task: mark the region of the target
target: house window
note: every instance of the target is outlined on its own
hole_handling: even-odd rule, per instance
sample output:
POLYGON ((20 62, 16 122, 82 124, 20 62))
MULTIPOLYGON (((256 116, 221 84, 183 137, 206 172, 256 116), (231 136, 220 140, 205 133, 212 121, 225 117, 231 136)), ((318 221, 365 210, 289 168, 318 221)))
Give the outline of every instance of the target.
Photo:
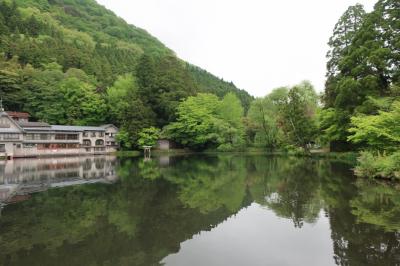
POLYGON ((83 137, 88 137, 89 135, 89 133, 87 132, 83 132, 83 137))
POLYGON ((96 133, 94 132, 92 132, 91 135, 91 137, 96 137, 96 133))
POLYGON ((50 135, 48 134, 39 134, 39 139, 42 140, 50 140, 50 135))
POLYGON ((23 148, 31 148, 35 147, 35 144, 28 143, 24 143, 23 146, 23 148))
POLYGON ((19 138, 19 134, 9 133, 8 134, 4 134, 3 137, 4 140, 18 140, 19 138))
POLYGON ((78 140, 78 135, 76 134, 69 134, 71 135, 67 135, 67 139, 70 140, 78 140))
POLYGON ((100 139, 98 139, 97 141, 96 139, 95 145, 98 146, 103 146, 104 145, 104 141, 100 139))
POLYGON ((55 139, 58 140, 78 140, 78 134, 56 134, 55 139))
POLYGON ((99 135, 99 137, 104 137, 104 132, 100 132, 99 135))
POLYGON ((5 144, 0 144, 0 152, 4 153, 5 152, 6 152, 5 148, 5 144))
POLYGON ((91 146, 91 140, 87 139, 83 140, 83 146, 91 146))
POLYGON ((56 140, 65 140, 66 139, 66 135, 64 134, 56 134, 55 137, 56 140))
POLYGON ((26 134, 25 137, 26 140, 49 140, 51 139, 51 135, 47 134, 40 134, 36 133, 38 134, 26 134))

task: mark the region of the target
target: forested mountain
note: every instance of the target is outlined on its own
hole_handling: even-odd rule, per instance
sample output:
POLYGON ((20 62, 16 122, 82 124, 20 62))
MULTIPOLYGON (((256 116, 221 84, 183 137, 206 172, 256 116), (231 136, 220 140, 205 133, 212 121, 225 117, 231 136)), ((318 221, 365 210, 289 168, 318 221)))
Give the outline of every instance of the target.
POLYGON ((171 50, 145 31, 129 24, 93 0, 0 0, 0 93, 7 109, 30 112, 34 119, 55 123, 87 124, 114 123, 119 126, 128 128, 135 135, 141 128, 152 125, 161 127, 175 119, 174 115, 177 104, 188 96, 201 92, 210 92, 222 97, 229 92, 235 93, 247 108, 252 98, 247 92, 238 89, 231 83, 226 82, 199 68, 180 60, 171 50))
POLYGON ((217 96, 222 97, 230 92, 235 92, 236 95, 240 100, 246 112, 247 112, 253 99, 246 91, 242 89, 238 89, 232 82, 227 82, 217 77, 210 73, 205 70, 190 64, 186 64, 197 85, 200 91, 210 93, 216 94, 217 96))

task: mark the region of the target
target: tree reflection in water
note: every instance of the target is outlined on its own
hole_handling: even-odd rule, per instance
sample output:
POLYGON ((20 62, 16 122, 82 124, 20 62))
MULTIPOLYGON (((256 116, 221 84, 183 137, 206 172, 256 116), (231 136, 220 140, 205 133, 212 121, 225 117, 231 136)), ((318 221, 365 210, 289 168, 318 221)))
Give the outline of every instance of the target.
POLYGON ((305 223, 317 223, 320 214, 324 213, 329 218, 336 265, 395 265, 400 263, 400 225, 399 218, 400 202, 398 189, 389 185, 371 185, 362 181, 356 181, 351 174, 349 166, 342 163, 323 160, 277 157, 224 155, 220 156, 199 156, 156 158, 145 162, 141 159, 124 159, 115 165, 119 181, 113 185, 96 184, 48 190, 34 195, 30 200, 7 206, 4 210, 0 222, 0 260, 3 264, 22 265, 95 265, 99 264, 126 265, 157 265, 165 256, 179 251, 181 243, 202 231, 210 230, 253 202, 274 212, 277 216, 290 219, 299 231, 305 223))

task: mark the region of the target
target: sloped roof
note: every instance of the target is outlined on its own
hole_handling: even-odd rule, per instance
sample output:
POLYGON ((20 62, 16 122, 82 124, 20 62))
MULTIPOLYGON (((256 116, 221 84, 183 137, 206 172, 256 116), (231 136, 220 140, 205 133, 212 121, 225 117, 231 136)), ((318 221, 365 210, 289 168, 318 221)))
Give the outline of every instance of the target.
POLYGON ((17 123, 16 122, 16 121, 9 116, 8 113, 4 112, 5 111, 0 111, 0 117, 7 117, 11 123, 13 123, 16 127, 22 131, 23 131, 23 128, 17 123))
POLYGON ((103 124, 105 125, 100 125, 100 127, 104 128, 113 127, 117 129, 119 128, 112 124, 103 124))
POLYGON ((21 131, 17 129, 13 128, 0 128, 0 133, 21 133, 21 131))
POLYGON ((26 128, 38 128, 45 127, 49 127, 51 126, 47 123, 41 122, 27 122, 17 121, 17 122, 21 127, 26 128))
POLYGON ((7 111, 6 112, 10 117, 25 118, 26 118, 26 119, 30 117, 29 113, 23 112, 7 111))
POLYGON ((35 131, 40 132, 47 131, 51 132, 55 131, 50 127, 27 127, 23 128, 25 132, 37 132, 35 131))
POLYGON ((51 128, 55 131, 71 131, 75 132, 90 131, 105 131, 105 129, 101 127, 82 126, 77 126, 59 125, 52 125, 51 128))

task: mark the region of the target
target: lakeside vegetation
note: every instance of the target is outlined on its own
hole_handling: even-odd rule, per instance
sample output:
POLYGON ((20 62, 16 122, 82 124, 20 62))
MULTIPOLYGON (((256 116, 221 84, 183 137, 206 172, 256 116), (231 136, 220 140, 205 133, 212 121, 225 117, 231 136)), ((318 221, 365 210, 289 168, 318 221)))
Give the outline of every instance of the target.
POLYGON ((346 151, 361 152, 355 172, 360 176, 400 179, 400 44, 400 3, 395 0, 379 0, 370 14, 359 4, 349 7, 339 19, 329 41, 330 50, 327 55, 327 79, 324 93, 318 96, 313 85, 306 81, 294 86, 273 89, 267 96, 256 99, 230 82, 226 82, 199 68, 183 61, 156 39, 143 30, 130 25, 92 0, 14 0, 0 0, 0 93, 7 109, 29 112, 34 119, 56 124, 93 125, 104 123, 115 123, 121 130, 118 137, 125 150, 136 149, 144 145, 153 145, 158 137, 166 138, 195 151, 242 151, 253 148, 268 151, 308 155, 311 149, 329 146, 331 151, 342 152, 346 151))

